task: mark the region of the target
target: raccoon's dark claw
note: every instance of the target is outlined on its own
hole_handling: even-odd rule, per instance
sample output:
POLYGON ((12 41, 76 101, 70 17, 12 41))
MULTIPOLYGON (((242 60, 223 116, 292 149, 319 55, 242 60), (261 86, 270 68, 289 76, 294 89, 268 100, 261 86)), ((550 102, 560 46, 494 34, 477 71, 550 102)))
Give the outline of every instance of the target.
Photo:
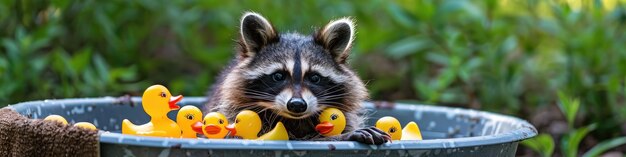
POLYGON ((365 128, 354 131, 349 137, 349 140, 356 141, 366 144, 372 144, 379 145, 385 143, 391 139, 389 135, 386 133, 374 127, 367 127, 369 128, 365 128))

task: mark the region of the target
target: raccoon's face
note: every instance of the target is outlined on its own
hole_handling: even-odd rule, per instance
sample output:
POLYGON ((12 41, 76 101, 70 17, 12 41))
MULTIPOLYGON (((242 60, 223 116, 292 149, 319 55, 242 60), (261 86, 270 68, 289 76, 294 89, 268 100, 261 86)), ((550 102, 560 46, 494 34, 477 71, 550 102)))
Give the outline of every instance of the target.
POLYGON ((345 65, 351 46, 354 34, 354 26, 351 20, 346 18, 331 22, 323 28, 312 35, 306 36, 294 33, 278 34, 266 19, 256 13, 247 13, 242 17, 240 47, 237 58, 238 63, 233 71, 227 76, 225 86, 231 94, 229 102, 244 109, 250 109, 269 110, 284 117, 294 119, 301 119, 315 115, 328 106, 346 110, 357 107, 366 96, 366 91, 360 79, 345 65))

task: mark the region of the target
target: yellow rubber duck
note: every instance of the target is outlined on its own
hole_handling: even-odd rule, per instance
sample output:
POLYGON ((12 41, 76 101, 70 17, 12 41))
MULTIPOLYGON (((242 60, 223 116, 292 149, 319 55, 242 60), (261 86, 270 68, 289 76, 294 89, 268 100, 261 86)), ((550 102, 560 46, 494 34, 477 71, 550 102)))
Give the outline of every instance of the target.
POLYGON ((324 136, 328 137, 331 136, 335 136, 341 134, 345 128, 346 124, 346 120, 344 115, 343 112, 338 109, 334 108, 325 108, 321 113, 319 117, 319 120, 320 124, 318 124, 315 128, 318 132, 324 136))
POLYGON ((179 138, 181 135, 181 130, 177 123, 167 117, 167 113, 172 110, 176 110, 180 108, 176 103, 182 100, 183 96, 181 95, 174 97, 172 97, 168 89, 161 85, 154 85, 147 88, 144 92, 142 98, 142 105, 144 110, 151 118, 150 122, 142 125, 135 125, 127 119, 124 119, 122 123, 122 133, 125 134, 137 135, 146 136, 169 137, 174 137, 179 138))
MULTIPOLYGON (((59 115, 50 115, 45 118, 44 119, 44 120, 55 121, 62 123, 63 125, 67 125, 69 124, 65 118, 59 115)), ((97 128, 92 123, 86 122, 77 122, 79 123, 75 123, 73 126, 77 127, 81 127, 86 129, 97 130, 97 128)))
POLYGON ((69 125, 68 124, 67 120, 63 117, 58 115, 50 115, 46 117, 42 120, 47 120, 60 122, 61 123, 65 125, 69 125))
POLYGON ((402 136, 401 140, 422 140, 422 137, 421 132, 418 126, 415 122, 412 121, 407 124, 402 131, 402 136))
POLYGON ((229 132, 226 128, 227 124, 228 126, 228 121, 226 117, 222 114, 218 112, 209 112, 204 118, 201 133, 203 133, 207 138, 216 139, 221 139, 225 137, 228 133, 229 132))
POLYGON ((396 118, 388 116, 379 119, 376 123, 376 128, 377 128, 389 134, 390 135, 392 140, 422 140, 421 132, 419 129, 418 125, 414 122, 413 121, 407 124, 404 129, 402 129, 400 123, 396 118))
POLYGON ((262 123, 259 115, 255 112, 248 110, 242 110, 236 117, 235 123, 231 124, 225 128, 230 131, 230 136, 239 136, 245 139, 270 140, 289 140, 288 134, 282 122, 278 122, 272 130, 265 134, 260 137, 257 136, 260 131, 262 127, 262 123))
POLYGON ((80 122, 76 123, 72 126, 79 127, 92 130, 97 130, 96 126, 91 123, 87 122, 80 122))
POLYGON ((401 125, 399 121, 395 118, 393 117, 388 116, 380 118, 377 122, 376 121, 375 127, 385 132, 390 135, 392 140, 400 140, 402 136, 401 125))
POLYGON ((182 133, 181 137, 184 138, 197 138, 197 134, 202 132, 202 113, 200 109, 196 107, 191 105, 188 105, 183 107, 178 111, 176 121, 178 125, 182 131, 182 133))

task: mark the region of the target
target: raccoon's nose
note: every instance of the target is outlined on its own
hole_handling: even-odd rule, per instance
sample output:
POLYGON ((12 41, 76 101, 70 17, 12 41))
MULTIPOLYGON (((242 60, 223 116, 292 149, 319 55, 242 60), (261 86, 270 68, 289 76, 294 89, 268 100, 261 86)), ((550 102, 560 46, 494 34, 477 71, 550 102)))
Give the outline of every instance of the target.
POLYGON ((292 112, 297 113, 301 113, 307 110, 307 105, 305 101, 301 98, 292 98, 288 101, 287 105, 287 109, 292 112))

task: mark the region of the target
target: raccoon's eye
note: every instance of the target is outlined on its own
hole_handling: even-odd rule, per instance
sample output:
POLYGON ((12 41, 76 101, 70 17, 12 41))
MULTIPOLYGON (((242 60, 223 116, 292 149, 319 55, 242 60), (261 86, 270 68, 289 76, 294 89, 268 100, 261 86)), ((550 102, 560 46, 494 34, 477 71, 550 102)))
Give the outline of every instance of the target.
POLYGON ((272 77, 274 81, 279 82, 284 80, 285 78, 285 77, 282 73, 278 72, 277 72, 273 74, 272 73, 272 77))
POLYGON ((321 80, 320 76, 317 74, 313 74, 315 75, 311 75, 309 78, 310 82, 314 83, 316 84, 320 82, 321 80))

